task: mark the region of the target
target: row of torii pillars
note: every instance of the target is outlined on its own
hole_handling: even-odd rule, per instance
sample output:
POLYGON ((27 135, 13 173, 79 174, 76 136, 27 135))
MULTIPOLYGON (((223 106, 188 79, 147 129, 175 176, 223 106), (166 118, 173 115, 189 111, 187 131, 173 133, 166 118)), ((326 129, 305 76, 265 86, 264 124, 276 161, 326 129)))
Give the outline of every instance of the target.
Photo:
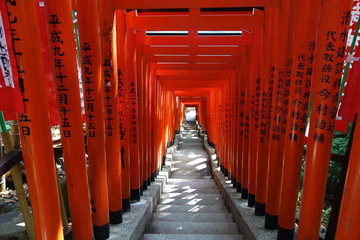
MULTIPOLYGON (((298 239, 317 239, 318 235, 330 156, 331 144, 337 109, 349 16, 352 0, 230 1, 223 3, 212 1, 186 1, 179 3, 172 1, 134 1, 68 0, 64 1, 45 1, 46 21, 51 62, 56 82, 56 90, 74 239, 103 239, 109 236, 109 223, 121 223, 122 212, 130 211, 130 201, 140 199, 141 194, 156 176, 165 155, 167 144, 172 141, 183 120, 186 106, 196 106, 199 123, 207 133, 211 142, 216 146, 223 172, 232 178, 244 198, 248 198, 250 206, 255 205, 255 215, 265 215, 265 226, 271 229, 278 228, 278 239, 293 239, 301 163, 309 103, 311 97, 310 131, 307 146, 306 164, 298 239), (89 170, 86 165, 78 76, 76 44, 74 38, 72 10, 77 10, 80 58, 84 95, 87 151, 89 170), (199 36, 197 31, 204 30, 242 30, 242 36, 199 36), (145 35, 148 30, 187 30, 187 36, 170 37, 145 35), (231 14, 224 12, 201 12, 205 7, 262 7, 249 12, 239 9, 231 14), (159 12, 124 11, 128 9, 184 8, 191 6, 189 12, 159 12)), ((62 239, 63 235, 56 175, 47 106, 43 55, 37 11, 37 0, 27 1, 7 1, 15 51, 25 110, 18 118, 37 239, 62 239)), ((360 235, 355 225, 360 215, 356 202, 359 198, 358 163, 358 150, 354 148, 350 161, 349 172, 338 225, 336 239, 355 239, 360 235)), ((355 142, 360 137, 359 130, 355 130, 355 142)))

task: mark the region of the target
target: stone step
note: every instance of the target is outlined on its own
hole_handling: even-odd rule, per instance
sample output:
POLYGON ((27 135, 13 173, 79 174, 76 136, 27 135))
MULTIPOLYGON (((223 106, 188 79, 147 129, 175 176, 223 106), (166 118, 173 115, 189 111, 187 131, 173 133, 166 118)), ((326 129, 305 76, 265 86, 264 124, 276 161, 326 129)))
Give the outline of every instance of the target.
POLYGON ((178 213, 180 212, 184 213, 188 212, 189 214, 190 212, 197 213, 225 213, 229 212, 225 205, 221 204, 221 205, 175 205, 166 205, 158 204, 156 208, 156 212, 178 213))
POLYGON ((185 172, 200 173, 208 169, 206 168, 209 167, 207 161, 209 161, 204 159, 204 161, 203 162, 196 164, 195 165, 193 160, 184 160, 181 162, 173 158, 172 167, 176 169, 173 169, 173 173, 178 172, 185 172))
MULTIPOLYGON (((205 172, 205 171, 209 172, 210 171, 205 164, 205 161, 200 167, 200 164, 193 165, 190 161, 189 162, 175 163, 171 163, 173 164, 171 165, 173 169, 172 174, 182 173, 201 174, 205 172), (195 168, 198 168, 196 171, 195 168)), ((176 160, 174 161, 176 162, 176 160)))
POLYGON ((206 158, 209 156, 207 155, 206 155, 203 149, 203 145, 204 146, 201 140, 199 142, 199 139, 193 140, 186 139, 185 141, 180 140, 179 145, 179 147, 180 151, 175 152, 175 156, 179 157, 183 157, 184 161, 185 160, 189 158, 191 159, 202 158, 206 158))
POLYGON ((183 174, 185 175, 177 174, 173 174, 171 175, 177 177, 175 178, 188 179, 201 179, 205 180, 210 179, 212 180, 212 176, 210 175, 191 175, 183 174))
POLYGON ((215 183, 213 179, 209 180, 205 179, 198 179, 194 180, 190 179, 179 179, 172 176, 167 180, 167 183, 196 183, 202 184, 203 183, 207 183, 212 182, 210 183, 215 183))
MULTIPOLYGON (((173 163, 174 165, 178 164, 179 165, 183 165, 188 167, 195 166, 205 166, 209 164, 207 154, 205 157, 204 153, 200 153, 200 152, 198 153, 188 153, 188 154, 184 156, 178 155, 179 156, 175 155, 173 157, 173 163), (202 156, 199 155, 202 154, 202 156)), ((193 168, 194 172, 195 171, 200 169, 197 169, 193 168)))
MULTIPOLYGON (((173 158, 173 164, 183 164, 187 166, 199 166, 203 164, 206 166, 206 164, 209 164, 208 159, 209 159, 209 155, 208 155, 203 151, 205 150, 195 150, 187 151, 181 150, 179 154, 179 152, 174 153, 173 158)), ((194 168, 194 171, 199 170, 194 168)))
POLYGON ((175 222, 227 222, 234 222, 233 219, 232 214, 228 213, 163 213, 159 212, 161 213, 154 213, 152 219, 154 221, 175 222))
POLYGON ((201 187, 197 188, 188 188, 182 189, 178 187, 173 187, 175 188, 171 188, 163 189, 163 193, 188 193, 205 194, 217 194, 221 192, 216 188, 202 189, 201 187))
POLYGON ((174 163, 173 165, 171 165, 173 169, 175 168, 175 170, 172 171, 171 177, 176 178, 176 175, 184 174, 188 174, 189 176, 202 175, 200 174, 204 175, 205 173, 210 174, 210 169, 205 169, 207 168, 202 169, 198 172, 195 172, 194 170, 194 166, 185 166, 186 169, 184 169, 181 165, 178 169, 175 165, 174 163))
POLYGON ((23 222, 24 222, 21 212, 19 210, 17 211, 13 211, 5 213, 0 216, 0 239, 3 240, 10 239, 23 240, 28 239, 25 227, 23 222))
POLYGON ((176 178, 176 175, 183 174, 187 174, 191 176, 192 175, 200 175, 207 174, 211 175, 210 170, 211 169, 207 169, 204 165, 201 170, 194 171, 194 167, 197 167, 195 166, 182 166, 179 164, 173 164, 171 165, 173 170, 172 173, 172 177, 176 178))
POLYGON ((146 230, 146 233, 150 233, 179 234, 235 234, 239 233, 238 228, 236 223, 228 223, 218 222, 215 224, 211 222, 160 222, 154 221, 156 222, 150 222, 146 230))
POLYGON ((208 165, 208 157, 203 148, 203 140, 194 136, 198 136, 198 132, 194 128, 194 132, 182 132, 179 147, 173 155, 172 162, 172 173, 165 186, 159 202, 152 217, 152 221, 148 225, 142 239, 145 240, 215 240, 227 239, 232 240, 239 239, 243 239, 239 232, 237 224, 234 221, 233 217, 229 212, 211 175, 211 170, 208 165))
POLYGON ((209 185, 205 186, 197 185, 184 184, 178 185, 180 184, 169 184, 164 186, 164 190, 168 190, 172 189, 183 190, 183 191, 193 189, 197 189, 214 190, 219 190, 216 185, 209 185))
MULTIPOLYGON (((175 153, 174 154, 174 159, 175 159, 179 160, 173 163, 191 162, 193 164, 191 165, 196 165, 207 162, 208 156, 204 151, 203 149, 199 150, 189 150, 191 151, 182 150, 180 153, 179 151, 175 153)), ((198 146, 198 148, 202 148, 202 146, 198 146)))
POLYGON ((182 150, 175 153, 174 153, 173 157, 174 161, 175 159, 174 164, 181 163, 190 163, 191 161, 191 165, 195 165, 202 164, 207 162, 208 156, 204 151, 203 149, 199 150, 189 150, 191 151, 182 150))
MULTIPOLYGON (((216 183, 211 180, 212 181, 208 180, 208 182, 199 183, 195 182, 168 182, 165 186, 165 188, 181 187, 185 187, 202 188, 217 188, 216 183)), ((200 180, 198 179, 193 179, 196 180, 200 180)), ((207 179, 202 179, 205 180, 207 179)))
POLYGON ((218 187, 215 185, 205 185, 203 186, 199 185, 181 184, 166 184, 168 185, 164 185, 164 190, 169 190, 171 189, 176 190, 174 189, 181 190, 189 190, 193 189, 198 190, 218 190, 218 187))
POLYGON ((223 199, 211 199, 201 198, 195 197, 197 198, 189 199, 170 198, 162 199, 160 199, 159 204, 163 204, 163 205, 167 204, 176 205, 188 205, 192 206, 199 205, 217 205, 224 204, 224 203, 223 199))
POLYGON ((173 198, 178 199, 189 199, 187 200, 195 199, 199 199, 197 198, 204 199, 222 199, 222 197, 220 193, 218 194, 200 194, 196 192, 192 193, 164 193, 161 195, 161 199, 173 198))
POLYGON ((243 236, 239 234, 218 234, 214 235, 208 234, 144 234, 142 240, 193 240, 243 240, 243 236))
POLYGON ((172 171, 172 175, 170 175, 174 178, 178 178, 176 177, 185 175, 190 176, 205 176, 203 175, 211 176, 211 171, 205 168, 199 172, 194 172, 192 168, 191 170, 192 167, 186 167, 190 169, 185 169, 182 167, 177 167, 172 165, 173 168, 183 168, 180 170, 176 170, 172 171))
POLYGON ((213 179, 182 179, 184 180, 195 180, 193 181, 182 182, 180 181, 179 180, 182 180, 179 178, 177 179, 178 181, 170 181, 168 181, 172 179, 170 177, 167 182, 165 186, 166 187, 174 187, 178 186, 183 187, 189 186, 205 188, 210 187, 216 187, 216 184, 213 179), (203 182, 199 182, 199 180, 204 180, 203 182))

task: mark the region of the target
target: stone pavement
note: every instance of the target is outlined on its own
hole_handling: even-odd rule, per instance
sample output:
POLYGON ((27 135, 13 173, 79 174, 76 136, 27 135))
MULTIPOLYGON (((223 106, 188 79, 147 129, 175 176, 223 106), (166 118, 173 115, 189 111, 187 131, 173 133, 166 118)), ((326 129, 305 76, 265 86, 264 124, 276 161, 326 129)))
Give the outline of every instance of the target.
POLYGON ((195 123, 188 123, 183 124, 184 131, 182 131, 178 150, 174 153, 171 167, 172 172, 171 176, 164 187, 163 193, 150 222, 147 226, 142 239, 147 240, 169 240, 173 239, 189 240, 194 239, 198 240, 233 239, 243 239, 237 225, 234 221, 233 217, 229 212, 212 177, 212 172, 208 154, 204 150, 203 145, 203 141, 198 135, 195 123))

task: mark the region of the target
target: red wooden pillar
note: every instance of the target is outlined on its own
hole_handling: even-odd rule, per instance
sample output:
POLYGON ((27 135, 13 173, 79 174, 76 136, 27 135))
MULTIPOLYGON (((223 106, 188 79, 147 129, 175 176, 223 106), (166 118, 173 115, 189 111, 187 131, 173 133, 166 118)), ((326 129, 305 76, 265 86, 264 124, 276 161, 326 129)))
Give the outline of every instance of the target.
POLYGON ((160 83, 159 85, 160 90, 161 88, 160 95, 160 103, 158 111, 159 111, 160 115, 159 123, 158 127, 161 128, 159 139, 160 144, 159 147, 159 151, 160 169, 165 163, 165 154, 164 156, 165 151, 165 147, 167 139, 166 136, 166 119, 167 113, 166 98, 167 100, 166 92, 162 87, 160 83))
POLYGON ((231 166, 229 166, 229 138, 229 102, 228 97, 229 99, 229 82, 227 82, 224 88, 224 93, 222 96, 222 133, 224 137, 224 142, 221 155, 223 166, 223 171, 225 176, 227 177, 231 176, 229 174, 231 171, 231 166))
POLYGON ((275 55, 276 70, 274 80, 274 87, 272 103, 271 123, 270 136, 270 147, 268 159, 269 163, 266 207, 265 222, 265 228, 270 229, 277 229, 278 225, 278 220, 280 196, 282 169, 284 148, 283 146, 285 135, 288 109, 291 66, 286 67, 287 61, 291 54, 293 38, 293 31, 294 27, 291 23, 295 21, 291 20, 296 16, 296 8, 292 3, 295 1, 282 1, 282 4, 280 12, 281 31, 278 32, 278 43, 275 55))
MULTIPOLYGON (((226 95, 226 86, 224 86, 223 91, 221 95, 221 101, 220 99, 221 108, 220 106, 221 112, 221 120, 220 124, 221 128, 221 136, 226 136, 225 129, 226 125, 225 110, 225 99, 224 95, 226 95)), ((220 168, 222 168, 222 172, 223 172, 226 177, 227 175, 226 170, 227 172, 226 165, 226 157, 225 155, 227 143, 227 138, 225 137, 222 142, 221 152, 219 153, 220 157, 220 168)))
POLYGON ((237 94, 236 99, 237 103, 238 131, 238 137, 236 145, 237 149, 237 162, 238 170, 237 168, 239 179, 239 187, 237 190, 238 192, 242 192, 243 187, 244 189, 243 182, 244 178, 243 173, 244 175, 243 164, 244 142, 244 116, 245 112, 244 107, 244 81, 245 79, 242 72, 245 68, 240 64, 241 65, 237 67, 236 74, 236 82, 237 80, 236 91, 237 94))
POLYGON ((260 91, 261 79, 259 78, 254 78, 250 80, 256 83, 252 83, 251 89, 252 93, 251 100, 252 101, 251 108, 251 117, 250 130, 249 141, 253 144, 250 144, 249 149, 250 153, 249 160, 249 176, 248 197, 248 206, 251 207, 255 206, 256 186, 256 179, 257 165, 258 153, 259 135, 258 131, 259 121, 259 117, 260 95, 261 95, 260 91))
MULTIPOLYGON (((223 100, 222 94, 223 96, 224 87, 223 87, 217 97, 218 105, 219 112, 218 113, 219 120, 218 124, 219 132, 219 138, 220 136, 222 137, 224 133, 223 131, 224 127, 224 123, 222 120, 224 119, 223 115, 224 111, 223 107, 223 103, 222 98, 223 100)), ((219 142, 218 155, 218 163, 222 172, 225 173, 225 171, 223 163, 224 162, 222 158, 223 158, 224 147, 223 147, 225 142, 223 138, 223 141, 219 142)))
POLYGON ((100 31, 98 9, 98 4, 96 0, 88 1, 78 0, 77 3, 79 26, 79 32, 83 83, 85 107, 86 125, 87 147, 89 166, 91 195, 92 203, 94 234, 96 239, 103 239, 109 237, 109 206, 108 195, 107 170, 105 144, 105 130, 104 121, 105 117, 104 110, 104 93, 103 76, 101 56, 101 50, 100 31))
POLYGON ((122 208, 121 163, 120 144, 119 121, 118 103, 119 99, 118 92, 118 76, 117 67, 116 44, 116 40, 114 40, 114 20, 115 14, 109 1, 101 0, 99 2, 99 9, 103 10, 99 12, 100 20, 100 25, 102 48, 103 46, 101 59, 103 66, 105 116, 104 120, 105 124, 105 135, 106 157, 108 180, 109 204, 109 215, 111 224, 117 224, 122 222, 122 208))
POLYGON ((230 174, 230 178, 234 188, 235 186, 236 188, 237 175, 236 171, 237 167, 235 159, 235 153, 236 149, 235 144, 235 114, 236 114, 235 107, 235 93, 236 95, 235 87, 237 79, 235 77, 230 80, 229 99, 229 110, 228 114, 229 118, 229 129, 228 133, 229 139, 229 157, 228 157, 231 170, 230 174))
POLYGON ((206 105, 208 110, 206 118, 207 123, 208 127, 207 131, 208 141, 211 143, 209 144, 213 143, 212 134, 214 130, 213 127, 214 120, 213 115, 213 109, 214 105, 211 103, 213 99, 213 92, 211 91, 208 98, 206 98, 206 105))
POLYGON ((209 136, 209 142, 213 144, 216 144, 217 142, 216 138, 217 134, 217 130, 216 125, 217 121, 216 114, 216 107, 215 96, 215 92, 211 90, 208 102, 208 104, 210 111, 210 115, 208 119, 209 125, 208 138, 209 136))
MULTIPOLYGON (((221 121, 224 119, 223 115, 224 111, 223 104, 223 96, 222 92, 223 92, 225 87, 223 87, 221 91, 222 91, 221 94, 218 95, 218 101, 219 115, 218 115, 220 120, 219 121, 219 136, 224 136, 224 121, 221 121)), ((225 174, 224 164, 223 157, 224 147, 225 139, 222 140, 224 141, 219 142, 218 156, 219 164, 221 171, 225 174)))
POLYGON ((135 34, 133 29, 128 29, 126 36, 126 48, 128 52, 127 55, 127 68, 128 90, 129 91, 128 98, 129 110, 130 144, 130 172, 131 194, 131 200, 140 201, 141 173, 139 153, 139 137, 138 106, 137 86, 136 75, 136 54, 134 34, 135 34))
MULTIPOLYGON (((160 122, 161 116, 161 112, 159 111, 159 107, 161 103, 161 91, 160 84, 156 79, 155 84, 155 92, 154 107, 156 115, 154 126, 154 129, 162 129, 160 128, 161 124, 160 122)), ((161 132, 160 130, 153 133, 155 134, 154 138, 156 143, 155 148, 155 158, 154 167, 157 175, 162 163, 161 148, 161 132)))
POLYGON ((156 87, 155 86, 155 72, 153 71, 152 70, 151 74, 149 86, 150 88, 150 135, 150 144, 151 152, 150 157, 151 161, 150 165, 151 173, 151 181, 155 181, 156 173, 157 169, 156 154, 156 150, 157 144, 155 136, 156 136, 155 129, 156 118, 155 91, 156 87))
POLYGON ((243 139, 241 135, 240 136, 241 128, 240 124, 241 118, 241 112, 240 114, 241 105, 240 107, 241 101, 241 94, 240 87, 242 83, 242 80, 240 76, 240 71, 239 66, 236 66, 235 74, 236 76, 235 84, 234 89, 235 89, 234 98, 235 115, 234 118, 235 123, 234 130, 235 134, 234 153, 235 154, 234 158, 236 169, 237 170, 235 170, 237 183, 236 184, 237 192, 241 192, 242 184, 242 163, 241 159, 242 155, 242 141, 243 139))
MULTIPOLYGON (((242 94, 241 92, 242 97, 243 107, 244 116, 243 117, 244 121, 243 126, 243 143, 242 166, 242 187, 241 191, 243 199, 248 199, 249 195, 249 165, 250 143, 249 139, 250 127, 250 106, 249 97, 250 93, 249 88, 249 73, 248 69, 247 69, 249 65, 244 62, 240 63, 243 67, 242 72, 244 73, 242 79, 242 84, 244 88, 242 94)), ((248 56, 243 56, 243 60, 247 59, 248 63, 248 56)))
MULTIPOLYGON (((335 240, 349 239, 360 239, 360 230, 357 224, 360 220, 360 204, 359 206, 360 198, 360 149, 354 145, 352 148, 349 163, 347 175, 345 182, 344 190, 338 222, 337 227, 335 240)), ((360 143, 360 118, 357 117, 356 125, 354 135, 353 143, 360 143)))
POLYGON ((342 74, 347 36, 351 15, 351 0, 335 1, 337 0, 326 0, 322 2, 322 6, 317 39, 317 48, 315 56, 314 74, 312 94, 312 102, 309 137, 304 177, 302 204, 301 202, 299 229, 299 239, 311 239, 318 238, 322 211, 325 194, 332 140, 337 110, 337 103, 342 74))
POLYGON ((249 54, 251 54, 251 58, 249 74, 249 85, 251 93, 251 111, 249 140, 250 144, 249 163, 249 176, 248 199, 248 206, 253 207, 255 204, 256 183, 257 161, 258 156, 259 132, 260 105, 261 101, 260 99, 261 93, 261 79, 260 77, 262 73, 262 63, 260 60, 261 53, 263 42, 262 44, 263 33, 262 29, 258 28, 254 28, 254 44, 249 47, 249 54))
POLYGON ((151 159, 150 154, 151 156, 150 139, 150 128, 151 124, 150 111, 150 92, 149 83, 150 85, 151 72, 149 68, 149 64, 145 61, 145 73, 144 90, 145 98, 144 109, 145 113, 144 115, 145 145, 145 157, 144 155, 146 166, 145 164, 146 169, 145 174, 146 172, 146 177, 145 182, 148 187, 151 183, 151 166, 150 168, 151 162, 150 164, 151 159))
POLYGON ((140 181, 141 187, 140 189, 142 194, 144 190, 147 190, 146 164, 145 153, 145 107, 145 92, 144 87, 145 69, 144 58, 142 55, 142 47, 137 45, 137 52, 136 50, 137 58, 136 56, 137 62, 137 85, 138 108, 139 130, 139 145, 138 143, 139 150, 139 154, 141 170, 141 177, 140 181))
POLYGON ((232 162, 231 155, 232 148, 231 135, 232 134, 231 129, 231 101, 230 103, 231 97, 231 92, 232 88, 231 84, 231 80, 230 80, 227 86, 227 88, 226 95, 224 95, 225 101, 225 115, 224 113, 225 119, 225 127, 226 145, 226 150, 225 154, 226 166, 227 174, 230 181, 231 179, 232 170, 233 171, 231 163, 232 162))
POLYGON ((265 10, 266 17, 265 34, 263 61, 264 61, 264 70, 262 75, 261 90, 261 110, 259 124, 259 153, 257 161, 256 197, 255 210, 255 215, 265 215, 267 188, 268 162, 269 140, 269 128, 270 130, 269 118, 271 110, 271 102, 273 87, 273 83, 275 71, 274 53, 275 49, 278 25, 278 21, 279 9, 275 7, 270 7, 265 10))
POLYGON ((77 80, 78 73, 77 62, 76 47, 74 39, 74 32, 71 0, 66 1, 46 1, 48 25, 52 63, 54 70, 56 82, 57 96, 57 104, 59 111, 61 134, 61 138, 66 174, 66 184, 68 191, 73 233, 75 239, 92 239, 93 237, 90 207, 89 190, 83 186, 88 186, 88 179, 85 155, 85 148, 82 115, 80 101, 79 84, 77 80), (59 23, 54 24, 55 20, 59 23))
POLYGON ((60 211, 56 169, 55 168, 48 109, 47 102, 43 100, 47 98, 46 93, 43 57, 41 50, 41 43, 37 12, 37 1, 8 1, 7 6, 9 14, 9 20, 11 24, 13 46, 17 61, 20 87, 22 91, 25 112, 18 115, 18 119, 24 160, 26 167, 28 183, 36 236, 37 239, 63 239, 62 224, 60 211))
POLYGON ((121 168, 122 179, 122 211, 126 212, 130 211, 131 207, 130 202, 130 171, 129 138, 130 134, 129 121, 129 117, 127 108, 128 86, 127 82, 126 59, 125 36, 125 14, 124 10, 116 10, 116 37, 117 45, 118 79, 119 111, 119 121, 120 143, 121 162, 122 170, 121 168))
POLYGON ((230 79, 229 86, 229 96, 228 94, 229 102, 228 114, 229 126, 228 132, 229 144, 229 151, 228 155, 230 170, 229 176, 233 187, 236 187, 238 174, 236 170, 237 169, 236 158, 235 159, 236 153, 235 155, 236 148, 235 143, 236 145, 235 136, 236 133, 235 130, 236 125, 235 120, 235 116, 236 112, 235 107, 235 93, 236 95, 235 87, 236 81, 235 77, 230 79))
POLYGON ((234 171, 234 164, 233 153, 234 149, 233 144, 234 146, 233 135, 233 93, 233 86, 232 81, 236 80, 235 79, 231 79, 229 83, 229 89, 227 97, 228 101, 227 110, 228 128, 227 126, 228 147, 227 156, 228 161, 229 177, 229 181, 230 179, 233 185, 234 183, 234 177, 233 179, 234 171))
MULTIPOLYGON (((152 102, 153 116, 153 120, 152 127, 154 130, 157 129, 158 116, 157 109, 158 89, 158 83, 156 78, 154 75, 153 86, 153 98, 152 102)), ((158 169, 158 138, 157 140, 158 131, 153 131, 153 137, 154 141, 153 146, 153 161, 152 168, 154 175, 154 179, 158 173, 157 171, 158 169)))
MULTIPOLYGON (((144 180, 144 148, 143 119, 144 115, 143 106, 143 58, 141 52, 141 47, 143 46, 135 46, 136 48, 135 55, 136 53, 136 66, 135 70, 136 72, 136 80, 137 108, 137 113, 138 127, 137 134, 138 142, 137 146, 139 155, 138 154, 140 165, 140 195, 143 195, 144 185, 143 186, 144 180)), ((140 34, 142 33, 138 32, 134 34, 140 34)), ((146 34, 143 31, 142 34, 146 34)))
POLYGON ((295 36, 292 57, 287 60, 293 66, 289 66, 292 72, 288 112, 288 116, 286 129, 283 170, 280 197, 278 228, 278 239, 293 239, 298 195, 300 179, 300 173, 303 154, 305 130, 307 118, 309 95, 309 91, 311 84, 313 63, 314 57, 315 35, 318 23, 319 15, 320 1, 296 1, 294 8, 298 9, 298 12, 295 24, 295 36))
MULTIPOLYGON (((226 143, 225 132, 225 119, 224 115, 225 111, 224 100, 224 94, 221 94, 219 97, 219 107, 220 111, 219 115, 221 120, 220 119, 219 125, 220 131, 219 135, 223 137, 223 141, 221 143, 221 147, 219 150, 218 156, 219 158, 220 168, 222 172, 226 177, 226 170, 225 168, 226 162, 224 154, 225 150, 226 143)), ((225 85, 222 90, 222 92, 225 92, 225 88, 227 86, 225 85)))
POLYGON ((216 144, 216 148, 218 151, 217 143, 218 145, 218 130, 219 132, 218 125, 218 109, 217 94, 216 92, 212 92, 212 99, 211 106, 213 106, 213 119, 212 123, 213 125, 213 129, 211 132, 209 131, 211 137, 211 141, 215 144, 216 144))
POLYGON ((143 182, 144 181, 143 185, 144 185, 146 189, 150 184, 150 178, 149 157, 149 152, 150 154, 149 147, 149 106, 148 102, 149 92, 148 85, 150 76, 149 67, 148 69, 149 63, 148 65, 147 60, 144 56, 143 69, 144 67, 143 76, 144 77, 143 84, 143 104, 144 114, 143 119, 144 133, 144 168, 145 166, 144 173, 145 173, 143 182))

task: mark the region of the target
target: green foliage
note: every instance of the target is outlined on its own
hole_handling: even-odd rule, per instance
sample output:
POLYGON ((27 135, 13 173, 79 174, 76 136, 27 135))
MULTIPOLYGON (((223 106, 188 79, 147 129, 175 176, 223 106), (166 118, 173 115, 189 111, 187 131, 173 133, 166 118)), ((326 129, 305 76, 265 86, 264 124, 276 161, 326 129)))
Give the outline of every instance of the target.
POLYGON ((343 133, 338 131, 334 131, 334 135, 332 143, 332 153, 344 155, 346 154, 347 149, 350 137, 351 131, 353 125, 354 124, 350 123, 346 134, 343 133))
POLYGON ((326 225, 328 224, 330 218, 332 207, 327 207, 329 208, 323 209, 322 214, 322 223, 326 225))
POLYGON ((302 189, 300 189, 298 193, 297 204, 298 202, 298 206, 300 209, 302 197, 302 189))
POLYGON ((332 152, 338 154, 345 155, 346 153, 349 140, 348 138, 338 137, 339 138, 334 138, 332 144, 332 152))
POLYGON ((303 181, 304 177, 305 163, 305 154, 302 158, 301 170, 300 175, 300 193, 302 190, 303 181))

